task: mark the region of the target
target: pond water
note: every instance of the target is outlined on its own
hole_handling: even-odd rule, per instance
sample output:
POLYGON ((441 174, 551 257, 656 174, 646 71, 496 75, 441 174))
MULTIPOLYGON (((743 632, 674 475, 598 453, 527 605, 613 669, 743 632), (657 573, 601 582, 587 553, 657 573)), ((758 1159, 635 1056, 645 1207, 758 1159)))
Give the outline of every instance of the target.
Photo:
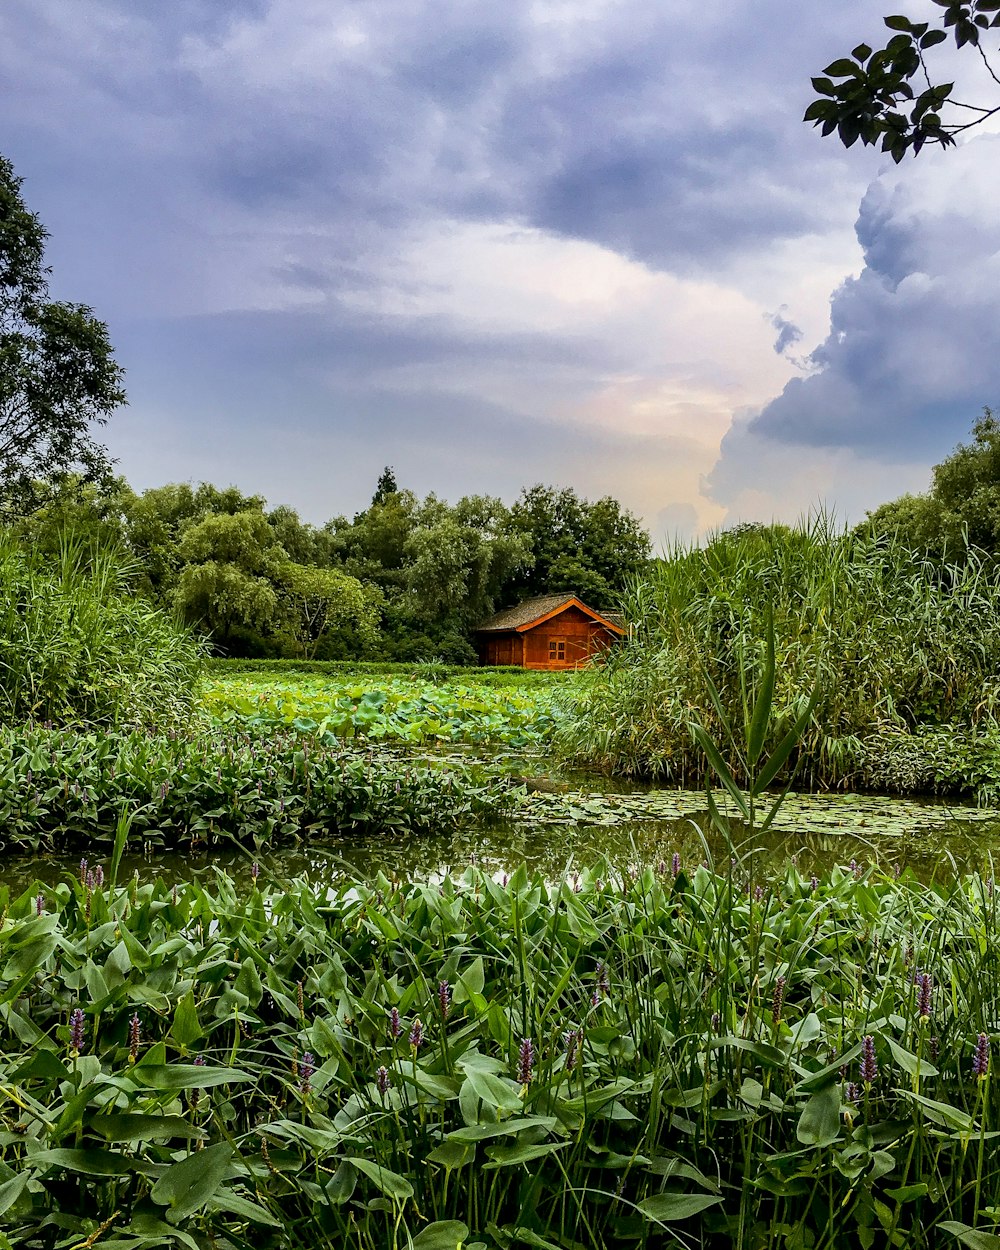
MULTIPOLYGON (((675 851, 690 868, 710 856, 720 865, 728 854, 726 840, 710 827, 704 793, 672 789, 609 789, 606 781, 590 778, 585 787, 570 789, 557 780, 550 789, 515 793, 509 818, 500 823, 421 836, 384 834, 332 839, 258 853, 261 871, 274 880, 306 874, 317 881, 331 881, 345 874, 368 880, 379 873, 427 879, 465 868, 471 861, 499 875, 522 861, 554 878, 604 859, 618 868, 669 861, 675 851)), ((775 870, 793 857, 803 873, 818 872, 837 863, 874 864, 890 872, 907 866, 925 880, 988 867, 992 856, 1000 857, 1000 811, 917 800, 858 795, 789 795, 768 833, 751 838, 735 820, 730 833, 741 854, 754 849, 758 867, 775 870)), ((253 855, 230 851, 216 854, 159 853, 153 857, 125 856, 119 878, 160 876, 167 881, 179 881, 220 869, 249 880, 253 855)), ((5 856, 0 880, 18 891, 38 879, 51 884, 78 870, 78 854, 5 856)))

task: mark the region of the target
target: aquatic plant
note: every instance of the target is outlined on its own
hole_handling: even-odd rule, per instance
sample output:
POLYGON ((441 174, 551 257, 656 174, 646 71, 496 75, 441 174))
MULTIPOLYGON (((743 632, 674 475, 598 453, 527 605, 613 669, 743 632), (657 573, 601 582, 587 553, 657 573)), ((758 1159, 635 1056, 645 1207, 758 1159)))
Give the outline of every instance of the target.
POLYGON ((76 875, 54 888, 36 884, 12 900, 0 886, 0 1230, 13 1247, 102 1240, 134 1246, 383 1247, 626 1247, 697 1246, 941 1247, 957 1237, 1000 1235, 999 1090, 987 1073, 1000 987, 998 904, 978 874, 933 888, 912 878, 837 868, 812 884, 793 867, 764 879, 762 900, 749 897, 738 866, 618 875, 606 864, 579 870, 578 888, 517 869, 504 886, 476 868, 434 883, 346 882, 327 892, 306 881, 207 884, 135 880, 89 892, 76 875), (931 1056, 914 962, 941 992, 934 1005, 935 1056, 931 1056))
MULTIPOLYGON (((120 816, 127 815, 132 849, 186 848, 193 850, 236 844, 251 848, 351 831, 418 832, 462 824, 475 814, 495 812, 507 802, 501 789, 478 782, 461 764, 423 765, 370 748, 362 752, 308 733, 252 734, 229 727, 197 727, 152 735, 141 731, 99 732, 37 728, 0 731, 0 819, 6 847, 39 850, 80 846, 90 850, 111 844, 120 816)), ((81 863, 81 881, 93 891, 100 870, 81 863)))
POLYGON ((431 681, 419 672, 379 676, 325 675, 264 668, 251 675, 219 675, 206 683, 202 704, 216 720, 257 731, 294 729, 350 739, 364 739, 415 744, 429 742, 500 743, 515 748, 547 743, 573 694, 572 676, 539 674, 507 675, 502 683, 490 678, 489 670, 462 673, 441 681, 431 681))

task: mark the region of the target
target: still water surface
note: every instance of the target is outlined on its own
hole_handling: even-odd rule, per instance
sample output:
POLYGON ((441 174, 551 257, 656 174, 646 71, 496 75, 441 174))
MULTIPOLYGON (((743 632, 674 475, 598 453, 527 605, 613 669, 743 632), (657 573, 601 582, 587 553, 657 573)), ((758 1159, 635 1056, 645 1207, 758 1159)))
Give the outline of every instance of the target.
MULTIPOLYGON (((689 867, 710 856, 721 864, 728 854, 725 839, 710 827, 703 793, 662 789, 621 793, 595 781, 584 789, 520 796, 506 822, 421 836, 386 834, 327 839, 257 853, 262 873, 277 879, 306 875, 318 882, 331 882, 346 875, 369 880, 379 873, 425 880, 463 869, 473 861, 497 875, 523 862, 553 878, 603 859, 620 868, 668 861, 676 850, 689 867)), ((1000 812, 924 801, 852 795, 830 796, 789 795, 770 831, 747 840, 746 831, 734 823, 731 835, 742 851, 758 848, 761 864, 777 869, 793 857, 803 873, 819 872, 837 863, 875 864, 889 872, 907 866, 924 879, 951 877, 957 872, 988 868, 992 857, 1000 858, 1000 812)), ((138 872, 142 879, 159 876, 170 883, 223 870, 248 879, 254 854, 228 851, 213 854, 159 853, 153 857, 125 856, 119 880, 138 872)), ((80 854, 5 856, 2 862, 0 881, 18 892, 36 880, 53 883, 78 870, 80 854)))

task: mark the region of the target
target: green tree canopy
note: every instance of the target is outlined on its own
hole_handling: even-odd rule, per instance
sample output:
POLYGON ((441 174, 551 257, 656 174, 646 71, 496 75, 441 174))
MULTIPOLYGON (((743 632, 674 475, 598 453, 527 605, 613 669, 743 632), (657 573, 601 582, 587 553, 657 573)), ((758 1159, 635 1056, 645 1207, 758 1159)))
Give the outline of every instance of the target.
POLYGON ((227 644, 236 628, 265 629, 274 622, 279 606, 279 597, 274 585, 287 559, 264 515, 255 511, 209 515, 185 531, 177 548, 182 567, 173 594, 174 602, 182 616, 189 623, 211 631, 221 645, 227 644))
POLYGON ((961 559, 966 548, 975 547, 1000 557, 1000 420, 987 407, 972 427, 972 442, 958 445, 951 455, 934 468, 930 492, 923 495, 905 495, 872 511, 861 528, 872 527, 877 533, 895 534, 913 550, 938 558, 961 559))
POLYGON ((575 592, 596 608, 611 608, 629 580, 644 569, 651 551, 650 537, 636 517, 609 496, 592 503, 580 497, 574 490, 538 485, 524 490, 511 509, 512 526, 527 539, 535 563, 530 571, 516 578, 508 588, 508 600, 549 593, 575 592))
POLYGON ((21 198, 21 183, 9 161, 0 156, 0 504, 9 514, 23 515, 39 502, 39 482, 55 483, 72 475, 86 483, 109 475, 111 462, 106 449, 95 440, 91 427, 104 424, 116 408, 124 403, 123 371, 114 359, 106 327, 85 305, 50 301, 44 255, 47 232, 21 198))
POLYGON ((1000 26, 1000 0, 932 0, 941 11, 937 22, 915 21, 899 13, 882 19, 892 34, 884 46, 877 49, 860 42, 850 53, 835 60, 811 83, 819 96, 809 104, 804 119, 821 128, 823 135, 836 134, 847 148, 859 139, 866 145, 879 144, 898 163, 909 150, 916 155, 927 144, 952 145, 959 134, 979 125, 1000 112, 1000 104, 977 104, 955 97, 955 82, 935 81, 928 53, 951 38, 958 49, 968 48, 985 66, 992 81, 1000 87, 1000 76, 990 57, 996 37, 989 34, 1000 26))
POLYGON ((381 596, 377 589, 364 587, 358 580, 339 570, 307 566, 289 561, 281 566, 277 579, 287 630, 304 658, 312 659, 326 636, 336 629, 347 629, 364 644, 372 644, 377 634, 381 596))

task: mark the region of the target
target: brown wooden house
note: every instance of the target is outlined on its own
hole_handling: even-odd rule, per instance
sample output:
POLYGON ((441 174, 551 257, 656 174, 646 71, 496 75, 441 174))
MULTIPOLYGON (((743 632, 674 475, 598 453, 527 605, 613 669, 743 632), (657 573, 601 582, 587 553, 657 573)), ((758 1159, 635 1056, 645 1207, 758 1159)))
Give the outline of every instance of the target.
POLYGON ((616 642, 625 631, 617 615, 602 614, 590 608, 574 595, 556 594, 527 600, 516 606, 502 611, 479 626, 476 632, 480 664, 487 666, 519 666, 530 669, 560 670, 573 668, 587 663, 595 654, 616 642))

